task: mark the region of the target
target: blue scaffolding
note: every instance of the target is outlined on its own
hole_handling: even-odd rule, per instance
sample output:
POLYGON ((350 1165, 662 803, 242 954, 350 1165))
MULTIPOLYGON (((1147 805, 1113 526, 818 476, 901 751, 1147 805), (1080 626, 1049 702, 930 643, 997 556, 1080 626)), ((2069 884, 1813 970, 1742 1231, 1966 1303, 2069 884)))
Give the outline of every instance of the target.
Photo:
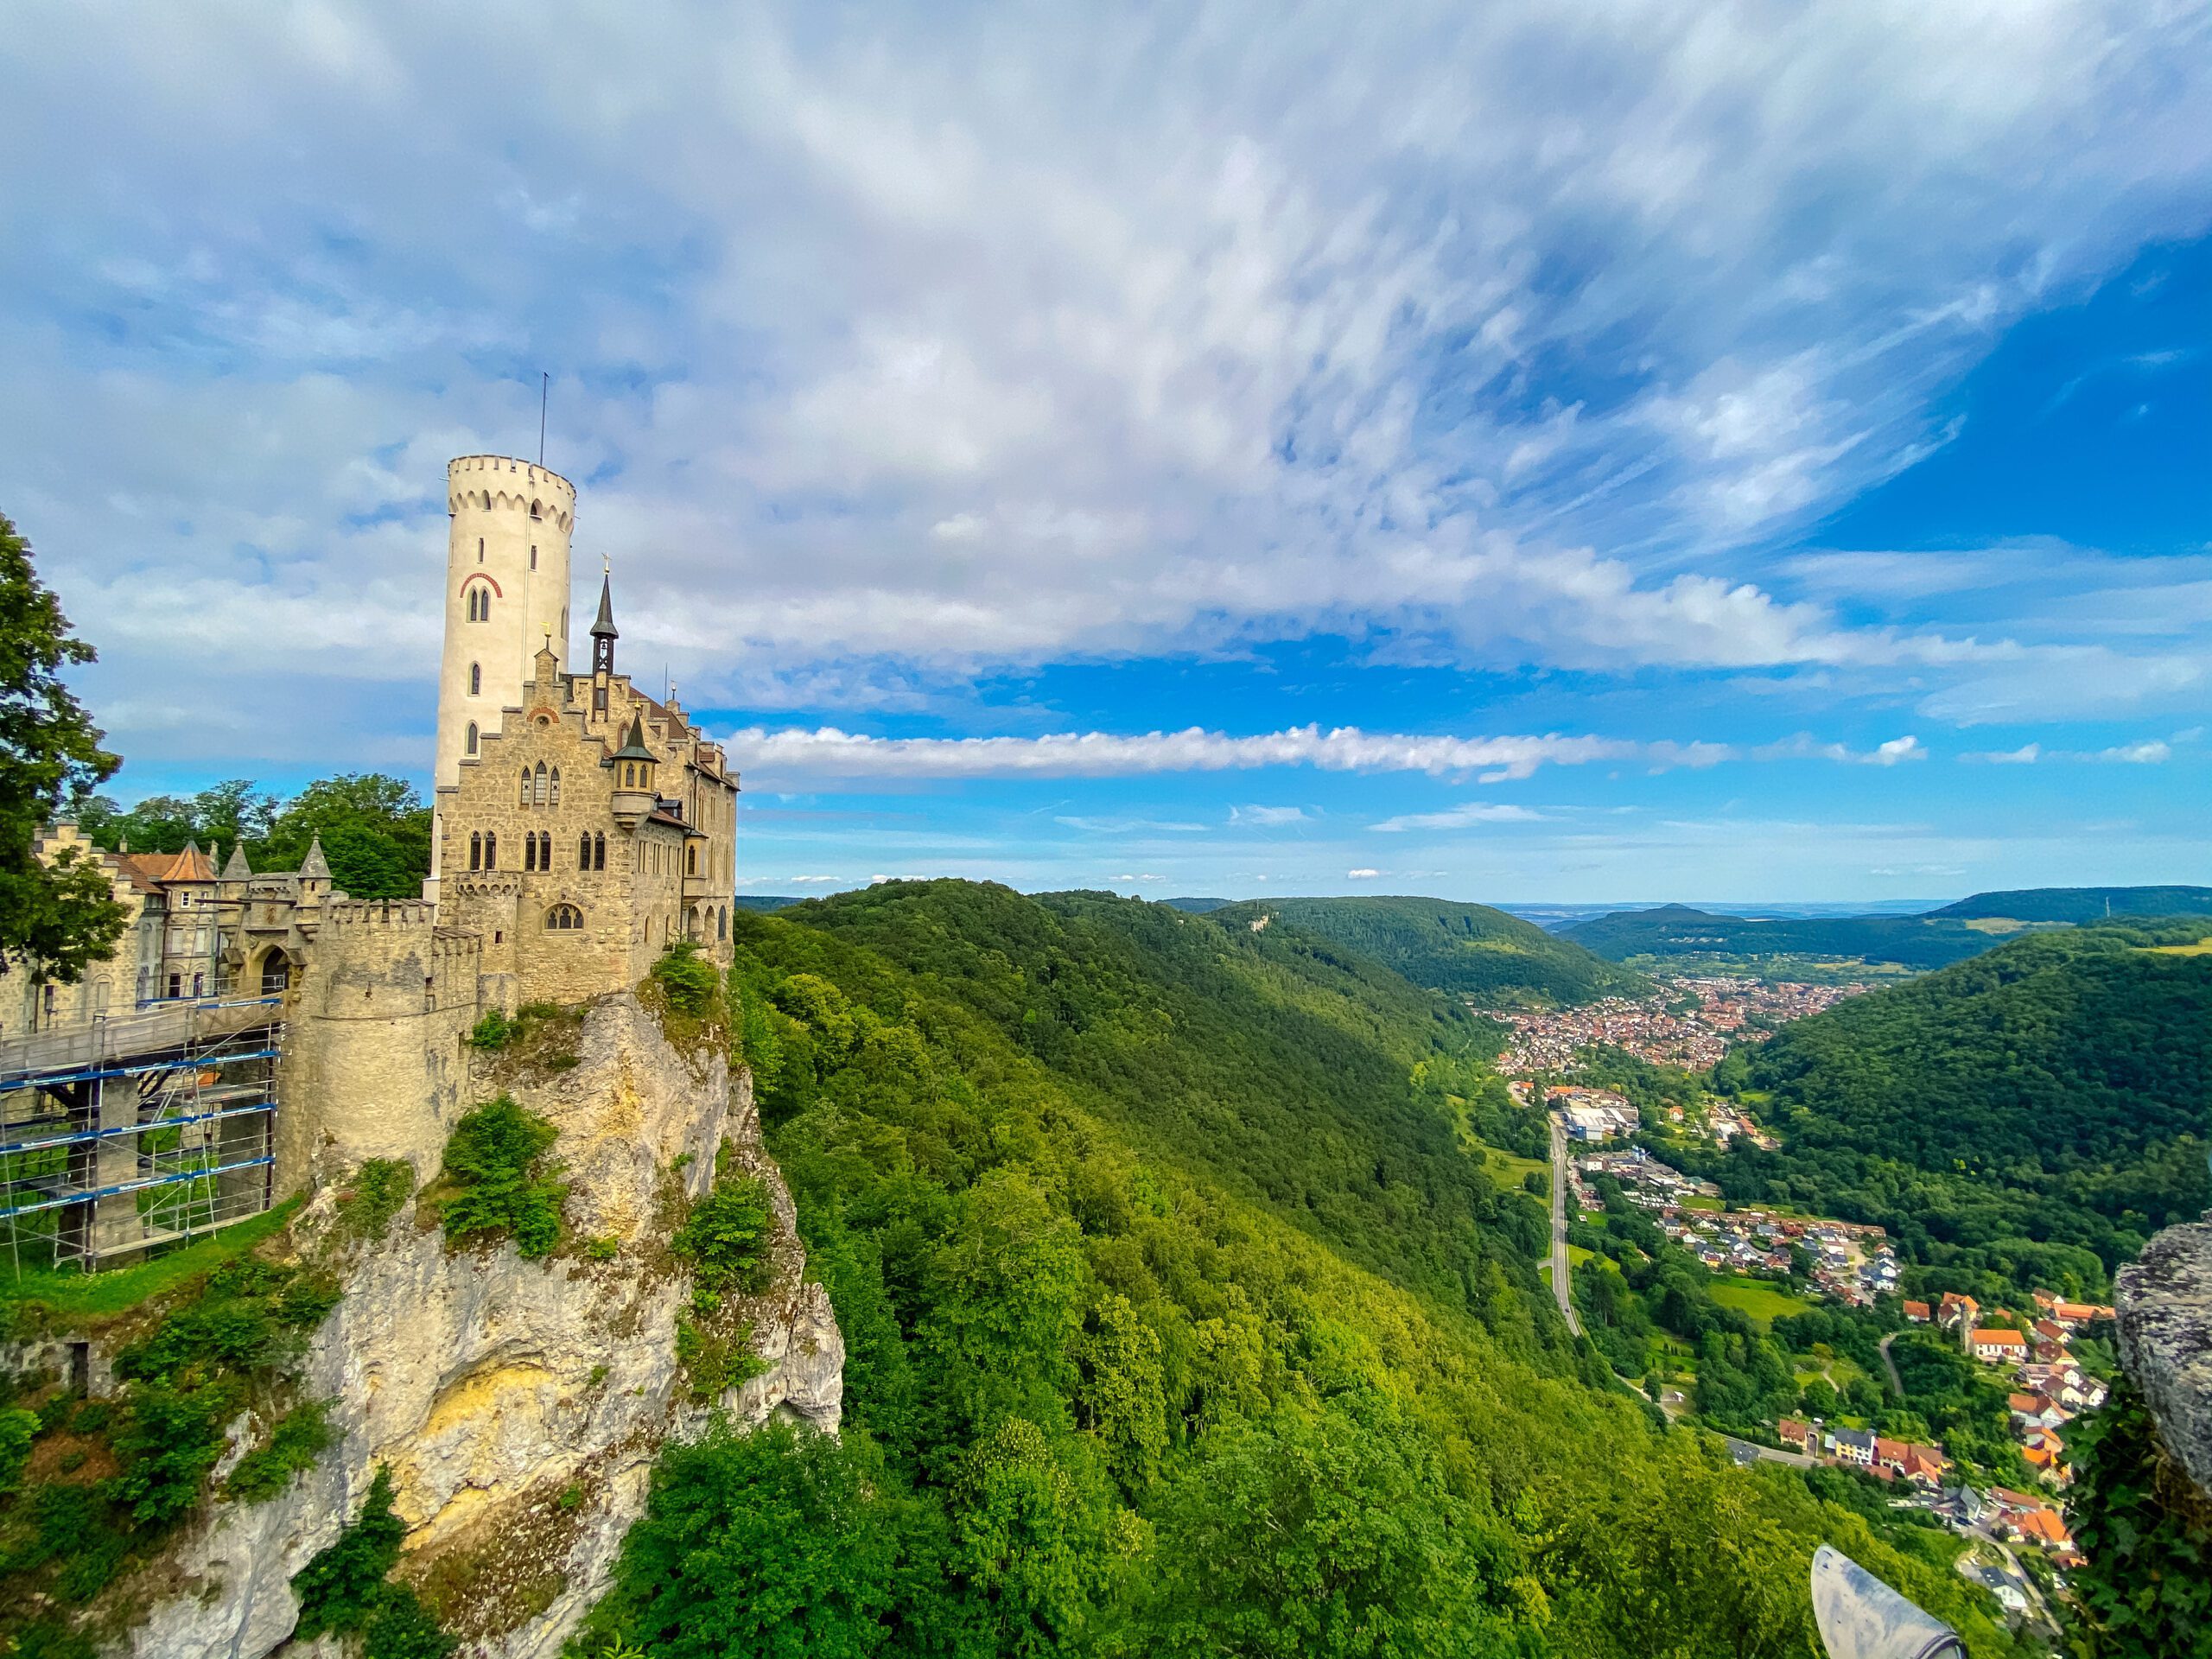
POLYGON ((34 1033, 0 1046, 0 1224, 5 1224, 10 1263, 71 1265, 89 1270, 155 1247, 192 1238, 265 1211, 272 1202, 283 997, 172 1000, 124 1016, 98 1015, 73 1026, 34 1033))

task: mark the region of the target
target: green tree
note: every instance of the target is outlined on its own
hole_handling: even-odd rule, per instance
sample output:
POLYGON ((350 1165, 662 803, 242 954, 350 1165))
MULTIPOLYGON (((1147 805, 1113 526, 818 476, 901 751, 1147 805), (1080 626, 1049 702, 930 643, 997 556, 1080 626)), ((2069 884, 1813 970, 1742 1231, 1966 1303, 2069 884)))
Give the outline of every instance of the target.
POLYGON ((65 801, 86 795, 116 772, 120 758, 99 747, 103 734, 62 679, 64 670, 94 661, 94 649, 74 636, 54 594, 36 578, 29 543, 0 515, 0 973, 19 962, 38 980, 76 981, 90 962, 108 958, 127 918, 99 866, 72 854, 48 864, 33 850, 37 831, 57 815, 65 801))
POLYGON ((1413 1659, 1433 1654, 1507 1654, 1525 1650, 1483 1605, 1511 1575, 1514 1553, 1502 1529, 1487 1529, 1451 1497, 1432 1451, 1380 1395, 1361 1393, 1330 1400, 1317 1412, 1286 1406, 1257 1421, 1225 1425, 1164 1500, 1147 1602, 1132 1650, 1195 1656, 1234 1654, 1260 1659, 1413 1659))
POLYGON ((828 1659, 855 1659, 880 1651, 889 1633, 885 1624, 902 1593, 901 1544, 906 1506, 887 1479, 869 1440, 855 1432, 840 1440, 773 1421, 747 1434, 721 1427, 694 1445, 670 1447, 656 1466, 647 1510, 626 1538, 609 1598, 594 1611, 584 1633, 583 1651, 619 1641, 664 1659, 747 1659, 751 1656, 805 1654, 828 1659))
POLYGON ((413 897, 429 868, 432 815, 410 785, 400 779, 374 772, 341 775, 313 782, 270 817, 264 836, 249 842, 249 855, 257 868, 295 869, 319 836, 335 887, 356 898, 413 897))

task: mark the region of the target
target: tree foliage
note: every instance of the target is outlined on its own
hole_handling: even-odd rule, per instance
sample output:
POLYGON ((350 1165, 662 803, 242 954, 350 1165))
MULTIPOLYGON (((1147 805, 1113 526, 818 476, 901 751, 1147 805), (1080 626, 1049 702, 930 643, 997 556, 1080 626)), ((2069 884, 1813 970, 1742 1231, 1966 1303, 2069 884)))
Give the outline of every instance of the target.
POLYGON ((1470 1023, 1450 1006, 1297 929, 1250 930, 1093 894, 1026 899, 998 889, 941 882, 739 918, 733 990, 773 1039, 743 1038, 777 1157, 847 1344, 842 1444, 793 1432, 665 1462, 583 1651, 626 1641, 658 1654, 1094 1654, 1106 1659, 1166 1653, 1528 1654, 1594 1659, 1815 1654, 1803 1583, 1814 1545, 1831 1541, 1967 1630, 1978 1656, 2014 1651, 1955 1575, 1885 1545, 1855 1509, 1816 1499, 1791 1470, 1737 1471, 1716 1445, 1655 1424, 1569 1337, 1532 1272, 1547 1230, 1541 1205, 1491 1188, 1459 1135, 1470 1023))
POLYGON ((2088 1559, 2070 1581, 2081 1615, 2075 1624, 2074 1650, 2083 1659, 2206 1659, 2212 1655, 2212 1504, 2165 1453, 2151 1413, 2133 1384, 2122 1378, 2098 1412, 2077 1422, 2069 1440, 2075 1484, 2069 1507, 2076 1542, 2088 1559))
POLYGON ((512 1236, 521 1255, 531 1260, 548 1255, 558 1241, 567 1186, 550 1172, 546 1156, 559 1135, 556 1128, 504 1095, 463 1115, 456 1122, 445 1148, 440 1186, 442 1224, 448 1238, 457 1241, 492 1236, 512 1236))
POLYGON ((93 648, 74 636, 54 594, 37 579, 29 543, 0 515, 0 972, 18 963, 37 977, 74 982, 88 963, 109 957, 127 918, 101 871, 73 854, 50 865, 33 852, 36 834, 66 800, 94 789, 117 771, 120 759, 100 747, 103 735, 64 681, 65 671, 94 661, 93 648))
POLYGON ((1452 995, 1472 996, 1490 1004, 1573 1005, 1609 995, 1640 995, 1652 988, 1643 976, 1602 958, 1580 944, 1491 906, 1421 898, 1364 896, 1274 899, 1233 904, 1207 913, 1224 926, 1248 927, 1263 916, 1363 954, 1419 985, 1452 995))
POLYGON ((219 861, 241 843, 256 870, 296 869, 319 836, 336 888, 359 899, 416 896, 429 869, 433 816, 410 784, 400 779, 374 772, 333 776, 310 783, 288 801, 261 791, 250 779, 228 779, 188 796, 151 795, 126 810, 105 795, 79 798, 71 808, 86 836, 109 850, 175 852, 195 842, 219 861))

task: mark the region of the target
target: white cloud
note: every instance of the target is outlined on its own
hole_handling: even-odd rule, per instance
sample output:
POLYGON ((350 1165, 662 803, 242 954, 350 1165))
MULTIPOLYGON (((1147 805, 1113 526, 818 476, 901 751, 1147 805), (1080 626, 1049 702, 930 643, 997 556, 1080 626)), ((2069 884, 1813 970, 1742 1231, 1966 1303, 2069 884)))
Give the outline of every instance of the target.
POLYGON ((1450 830, 1483 823, 1541 821, 1547 815, 1528 807, 1510 804, 1472 803, 1437 812, 1395 816, 1375 823, 1370 827, 1378 832, 1450 830))
POLYGON ((1351 880, 1370 880, 1378 878, 1382 873, 1374 868, 1355 868, 1346 871, 1346 878, 1351 880))
POLYGON ((1253 805, 1232 806, 1229 822, 1233 824, 1246 824, 1265 828, 1311 822, 1313 817, 1302 806, 1253 805))
POLYGON ((1977 752, 1962 754, 1961 760, 1970 762, 2006 765, 2034 764, 2039 761, 2141 764, 2161 764, 2172 757, 2172 745, 2166 741, 2155 739, 2120 745, 2096 751, 2048 750, 2032 741, 2015 750, 1998 752, 1977 752))
POLYGON ((2164 741, 2149 740, 2114 747, 2092 753, 2054 757, 2125 764, 2160 764, 2170 759, 2172 752, 2171 746, 2164 741))
POLYGON ((1416 772, 1441 776, 1472 773, 1485 783, 1529 777, 1542 766, 1625 761, 1657 768, 1712 766, 1733 756, 1729 746, 1707 742, 1638 741, 1590 736, 1546 735, 1473 737, 1374 733, 1311 725, 1260 735, 1239 736, 1196 728, 1126 736, 1091 731, 1028 737, 885 738, 848 733, 834 728, 739 730, 724 740, 730 756, 740 766, 767 774, 769 788, 785 777, 810 775, 844 778, 1107 777, 1300 766, 1338 772, 1416 772))
POLYGON ((1802 732, 1789 740, 1758 746, 1747 752, 1753 760, 1819 759, 1844 763, 1891 766, 1905 762, 1927 759, 1928 752, 1916 737, 1910 734, 1884 741, 1872 750, 1858 751, 1841 742, 1819 741, 1802 732))
POLYGON ((1113 882, 1127 884, 1139 884, 1157 883, 1166 880, 1163 876, 1154 874, 1124 874, 1108 878, 1113 882))

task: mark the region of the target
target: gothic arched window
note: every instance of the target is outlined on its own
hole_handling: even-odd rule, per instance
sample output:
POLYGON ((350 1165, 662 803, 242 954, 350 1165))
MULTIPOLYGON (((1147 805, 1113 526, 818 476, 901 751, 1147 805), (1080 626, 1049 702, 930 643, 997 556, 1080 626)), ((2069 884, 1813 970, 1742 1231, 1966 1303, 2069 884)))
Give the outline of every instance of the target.
POLYGON ((484 838, 484 868, 487 870, 493 870, 497 868, 496 853, 497 849, 496 832, 486 832, 484 838))
POLYGON ((580 836, 578 868, 582 870, 589 870, 592 867, 592 838, 588 831, 580 836))
POLYGON ((477 696, 481 694, 481 683, 482 679, 480 664, 471 663, 468 672, 468 695, 477 696))
POLYGON ((572 905, 562 904, 552 906, 546 914, 545 926, 548 931, 578 931, 583 926, 582 912, 572 905))
POLYGON ((533 804, 545 804, 548 800, 548 775, 546 765, 541 761, 536 765, 533 779, 533 804))
POLYGON ((696 844, 689 844, 686 849, 685 869, 688 875, 696 875, 697 871, 697 849, 696 844))
POLYGON ((592 868, 603 871, 606 868, 606 838, 603 832, 595 832, 593 837, 593 850, 592 868))
POLYGON ((556 766, 551 771, 550 776, 550 804, 558 807, 561 798, 561 779, 559 768, 556 766))
POLYGON ((473 832, 470 836, 469 868, 472 872, 480 870, 482 867, 482 834, 473 832))
POLYGON ((531 804, 532 778, 531 768, 526 765, 521 768, 520 779, 519 805, 527 806, 531 804))

